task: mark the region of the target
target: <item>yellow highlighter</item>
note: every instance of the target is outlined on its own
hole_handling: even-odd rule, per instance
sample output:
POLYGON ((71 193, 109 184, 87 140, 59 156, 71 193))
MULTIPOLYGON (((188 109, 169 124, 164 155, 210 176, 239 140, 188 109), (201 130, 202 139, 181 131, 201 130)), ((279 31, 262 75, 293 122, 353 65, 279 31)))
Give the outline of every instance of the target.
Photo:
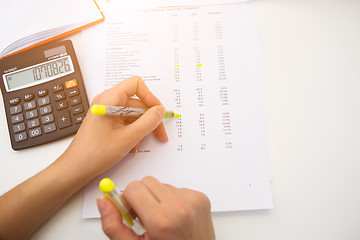
MULTIPOLYGON (((92 114, 97 115, 111 115, 127 117, 132 117, 137 118, 144 114, 148 109, 144 108, 127 107, 121 106, 100 105, 92 105, 91 110, 92 114)), ((172 111, 166 111, 163 118, 168 119, 175 118, 179 118, 182 116, 172 111)))
POLYGON ((119 211, 121 214, 123 219, 123 223, 128 227, 133 230, 134 233, 140 236, 144 234, 146 231, 143 227, 138 218, 133 219, 128 212, 128 211, 120 197, 120 192, 116 189, 115 185, 111 179, 107 178, 103 178, 99 183, 99 187, 101 191, 105 198, 109 199, 119 211))

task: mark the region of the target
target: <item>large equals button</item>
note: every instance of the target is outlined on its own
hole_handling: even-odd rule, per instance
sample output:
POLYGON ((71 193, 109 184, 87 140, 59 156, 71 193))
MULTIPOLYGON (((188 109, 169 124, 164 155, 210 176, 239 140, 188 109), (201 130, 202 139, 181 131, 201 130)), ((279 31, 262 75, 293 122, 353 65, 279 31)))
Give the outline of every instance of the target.
POLYGON ((70 114, 68 110, 64 111, 61 111, 59 112, 57 120, 58 120, 58 125, 60 129, 68 127, 72 125, 70 114))

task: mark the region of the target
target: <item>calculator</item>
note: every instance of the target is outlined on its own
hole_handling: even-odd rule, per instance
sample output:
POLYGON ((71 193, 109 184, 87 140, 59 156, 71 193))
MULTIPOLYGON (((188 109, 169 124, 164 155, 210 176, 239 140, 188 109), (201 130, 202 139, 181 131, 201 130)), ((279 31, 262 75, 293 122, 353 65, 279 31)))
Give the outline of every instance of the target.
POLYGON ((69 39, 64 41, 54 42, 36 47, 0 60, 0 68, 1 78, 0 85, 2 93, 11 143, 13 149, 16 150, 27 148, 47 143, 76 133, 89 107, 87 96, 78 63, 72 43, 69 39))

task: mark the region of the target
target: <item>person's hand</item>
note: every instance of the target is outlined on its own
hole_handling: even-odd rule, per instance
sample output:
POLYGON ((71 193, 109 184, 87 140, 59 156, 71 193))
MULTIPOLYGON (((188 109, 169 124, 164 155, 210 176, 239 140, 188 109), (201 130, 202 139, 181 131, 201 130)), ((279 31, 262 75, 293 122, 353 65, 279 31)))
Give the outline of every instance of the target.
POLYGON ((122 196, 139 218, 147 232, 142 236, 137 236, 128 228, 122 223, 122 218, 119 212, 109 200, 100 198, 98 200, 98 206, 101 216, 102 228, 106 235, 113 240, 138 240, 142 239, 151 240, 215 240, 215 235, 211 217, 211 208, 209 199, 202 193, 187 189, 176 188, 172 186, 160 183, 158 180, 152 177, 146 177, 140 181, 132 181, 126 188, 122 196))
POLYGON ((105 171, 114 165, 127 154, 132 150, 136 149, 141 142, 149 133, 153 132, 159 141, 164 142, 168 140, 166 132, 162 121, 165 110, 161 103, 150 91, 140 77, 135 76, 121 82, 114 87, 105 91, 94 98, 92 104, 112 105, 119 106, 146 107, 149 108, 140 118, 133 122, 118 116, 102 116, 94 115, 89 111, 70 146, 63 155, 66 160, 71 167, 76 167, 80 173, 87 177, 91 178, 105 171), (134 99, 134 94, 138 97, 134 99))

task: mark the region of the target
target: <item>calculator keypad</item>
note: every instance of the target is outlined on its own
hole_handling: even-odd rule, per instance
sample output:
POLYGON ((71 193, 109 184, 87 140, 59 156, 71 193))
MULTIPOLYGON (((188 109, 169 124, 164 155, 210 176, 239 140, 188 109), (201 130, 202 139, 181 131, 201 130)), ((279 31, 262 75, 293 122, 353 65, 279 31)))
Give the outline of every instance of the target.
POLYGON ((26 119, 30 119, 34 118, 38 116, 38 112, 35 108, 34 110, 28 111, 24 114, 26 114, 26 119))
POLYGON ((26 140, 35 138, 44 134, 49 134, 82 122, 85 114, 84 109, 83 100, 80 95, 80 89, 78 88, 76 79, 74 79, 61 84, 56 84, 49 88, 45 88, 34 92, 30 92, 22 96, 12 98, 9 103, 10 103, 11 122, 13 125, 12 129, 15 138, 15 142, 21 142, 26 140))
POLYGON ((36 118, 36 119, 31 120, 27 122, 27 125, 29 129, 32 128, 36 127, 40 125, 40 123, 39 119, 36 118))
POLYGON ((47 133, 52 132, 56 130, 56 127, 54 123, 50 123, 52 124, 45 125, 44 128, 44 132, 47 133))
POLYGON ((22 132, 18 134, 15 134, 15 140, 16 142, 20 142, 26 140, 27 139, 27 135, 26 132, 22 132))
POLYGON ((19 97, 15 97, 17 98, 10 99, 9 104, 11 105, 15 105, 19 103, 20 102, 20 98, 19 97))
POLYGON ((11 122, 14 123, 22 122, 24 119, 23 114, 19 114, 11 117, 11 122))
POLYGON ((36 104, 35 101, 31 101, 24 104, 24 109, 27 110, 33 109, 36 108, 36 104))
POLYGON ((22 108, 21 105, 16 105, 18 106, 10 107, 10 112, 12 115, 18 113, 22 112, 22 108))
POLYGON ((50 99, 47 95, 46 97, 38 99, 38 104, 39 106, 43 106, 49 104, 50 103, 50 99))
POLYGON ((22 131, 26 130, 25 129, 25 124, 24 123, 20 123, 13 126, 13 131, 16 133, 22 131))
POLYGON ((41 135, 42 133, 41 128, 39 127, 34 129, 29 130, 29 136, 33 138, 41 135))
POLYGON ((37 91, 37 95, 40 97, 42 97, 48 94, 48 90, 46 89, 42 89, 37 91))

